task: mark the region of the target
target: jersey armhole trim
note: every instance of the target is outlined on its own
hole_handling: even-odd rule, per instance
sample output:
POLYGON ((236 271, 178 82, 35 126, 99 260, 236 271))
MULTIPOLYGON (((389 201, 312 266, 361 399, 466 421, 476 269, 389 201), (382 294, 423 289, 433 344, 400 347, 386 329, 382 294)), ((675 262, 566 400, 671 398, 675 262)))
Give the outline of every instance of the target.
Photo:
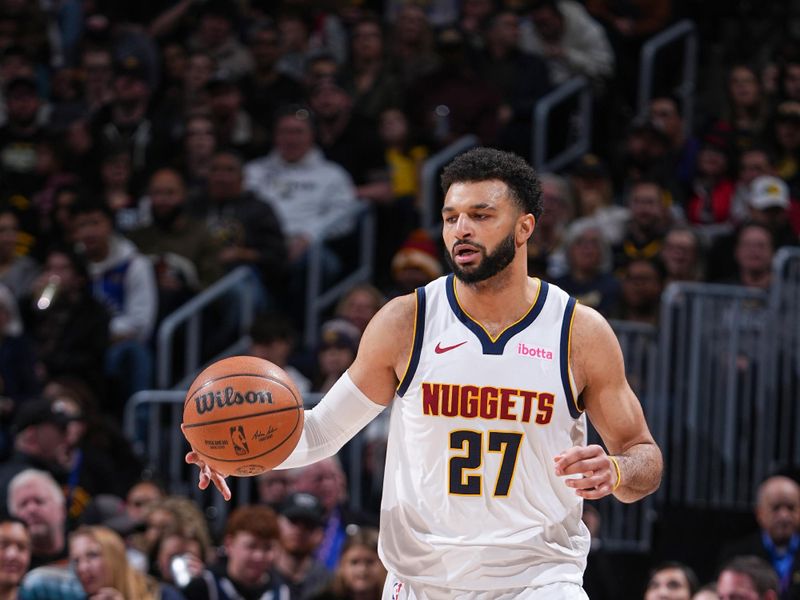
POLYGON ((416 298, 412 349, 409 358, 406 370, 397 388, 396 392, 399 397, 403 396, 407 390, 415 374, 419 362, 423 340, 425 320, 426 299, 425 288, 417 288, 415 292, 416 298))
POLYGON ((562 384, 564 389, 567 406, 571 416, 575 419, 579 418, 583 412, 578 402, 578 398, 573 386, 573 381, 570 370, 571 340, 572 327, 574 319, 576 304, 575 298, 570 297, 567 303, 564 313, 562 323, 560 341, 560 368, 562 384))

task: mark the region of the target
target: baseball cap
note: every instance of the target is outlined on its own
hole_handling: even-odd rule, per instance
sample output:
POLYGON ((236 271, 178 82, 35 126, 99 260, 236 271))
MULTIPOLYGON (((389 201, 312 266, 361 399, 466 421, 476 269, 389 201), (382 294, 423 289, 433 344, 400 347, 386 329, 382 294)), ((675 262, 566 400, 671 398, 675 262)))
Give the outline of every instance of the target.
POLYGON ((424 229, 418 229, 412 232, 393 257, 391 265, 393 274, 406 269, 417 268, 433 280, 441 275, 443 270, 439 257, 440 253, 435 243, 424 229))
POLYGON ((787 209, 790 204, 788 186, 783 180, 777 177, 769 175, 763 175, 754 179, 751 184, 751 191, 749 203, 751 207, 757 210, 762 210, 772 208, 778 208, 787 209))
POLYGON ((54 424, 60 427, 65 427, 72 419, 68 414, 52 404, 49 400, 43 399, 33 399, 21 403, 17 409, 16 415, 13 423, 14 431, 19 432, 29 427, 41 424, 48 423, 54 424))
POLYGON ((146 80, 147 78, 147 74, 145 66, 143 62, 138 56, 132 55, 128 55, 119 59, 115 66, 115 76, 125 76, 137 79, 146 80))
POLYGON ((608 170, 604 162, 596 155, 592 153, 587 153, 580 157, 572 169, 572 174, 577 177, 594 178, 605 178, 609 176, 608 170))
POLYGON ((310 493, 298 492, 290 495, 285 501, 279 510, 280 514, 289 519, 303 521, 318 527, 324 525, 324 509, 319 499, 310 493))
POLYGON ((356 351, 360 340, 360 332, 358 328, 350 322, 343 319, 338 318, 327 321, 321 327, 320 348, 343 347, 356 351))

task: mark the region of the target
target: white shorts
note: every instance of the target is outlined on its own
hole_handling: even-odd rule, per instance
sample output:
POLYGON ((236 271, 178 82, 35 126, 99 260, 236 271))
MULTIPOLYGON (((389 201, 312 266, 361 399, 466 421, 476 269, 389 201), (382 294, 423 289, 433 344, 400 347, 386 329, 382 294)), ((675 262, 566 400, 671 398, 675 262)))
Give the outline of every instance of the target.
POLYGON ((392 573, 388 573, 381 600, 588 600, 586 593, 579 585, 572 583, 556 583, 534 588, 516 588, 493 590, 474 591, 442 588, 404 581, 392 573))

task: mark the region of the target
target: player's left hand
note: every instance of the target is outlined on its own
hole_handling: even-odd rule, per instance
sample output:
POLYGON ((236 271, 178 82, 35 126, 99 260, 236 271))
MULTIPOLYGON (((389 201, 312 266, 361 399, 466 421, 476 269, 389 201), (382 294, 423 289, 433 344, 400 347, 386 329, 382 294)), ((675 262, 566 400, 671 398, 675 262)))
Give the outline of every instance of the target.
POLYGON ((191 451, 185 456, 185 461, 190 464, 196 464, 200 469, 198 485, 200 489, 205 490, 212 482, 222 495, 227 502, 231 497, 231 492, 225 480, 225 476, 213 469, 202 460, 197 452, 191 451))
POLYGON ((554 457, 556 475, 560 476, 577 475, 582 475, 582 477, 564 479, 564 483, 568 486, 575 489, 577 495, 585 499, 597 499, 610 495, 617 484, 617 471, 612 461, 601 446, 597 445, 575 446, 554 457))

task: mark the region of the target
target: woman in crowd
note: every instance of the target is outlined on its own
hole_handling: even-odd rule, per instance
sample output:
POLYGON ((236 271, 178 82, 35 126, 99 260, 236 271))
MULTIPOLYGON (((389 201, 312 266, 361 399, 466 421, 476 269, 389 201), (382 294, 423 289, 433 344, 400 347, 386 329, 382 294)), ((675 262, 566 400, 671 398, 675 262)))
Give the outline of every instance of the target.
POLYGON ((341 556, 331 584, 323 591, 314 597, 314 600, 377 600, 381 598, 386 572, 378 556, 377 550, 378 530, 371 528, 361 528, 350 534, 344 544, 341 556))

